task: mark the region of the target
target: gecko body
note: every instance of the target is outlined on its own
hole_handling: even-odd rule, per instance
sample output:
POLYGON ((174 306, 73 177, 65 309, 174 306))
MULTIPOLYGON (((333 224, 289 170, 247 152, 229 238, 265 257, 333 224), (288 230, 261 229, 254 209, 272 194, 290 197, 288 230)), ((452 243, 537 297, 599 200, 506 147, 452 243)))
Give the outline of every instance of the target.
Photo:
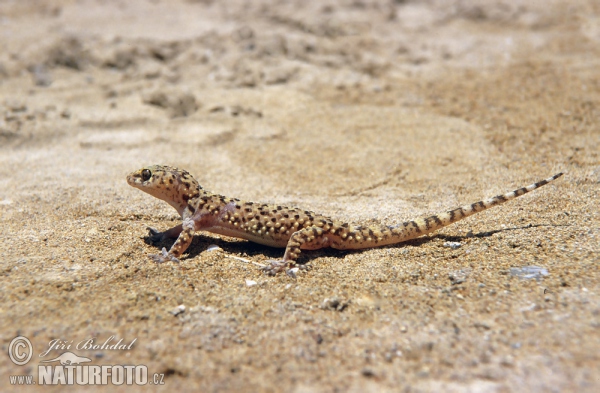
POLYGON ((152 241, 161 241, 168 238, 178 238, 168 252, 163 248, 161 254, 149 256, 155 261, 160 263, 168 261, 179 262, 179 258, 189 246, 196 231, 205 231, 248 240, 268 246, 286 248, 283 259, 273 261, 263 270, 272 275, 276 274, 294 266, 302 250, 313 250, 328 247, 342 250, 371 248, 404 242, 432 232, 474 214, 513 199, 538 188, 560 177, 562 173, 517 190, 424 218, 415 219, 395 226, 377 225, 362 226, 346 223, 309 211, 277 205, 255 203, 227 197, 205 190, 186 170, 160 165, 152 165, 130 173, 127 177, 128 184, 167 202, 179 212, 183 223, 163 232, 148 227, 152 241))

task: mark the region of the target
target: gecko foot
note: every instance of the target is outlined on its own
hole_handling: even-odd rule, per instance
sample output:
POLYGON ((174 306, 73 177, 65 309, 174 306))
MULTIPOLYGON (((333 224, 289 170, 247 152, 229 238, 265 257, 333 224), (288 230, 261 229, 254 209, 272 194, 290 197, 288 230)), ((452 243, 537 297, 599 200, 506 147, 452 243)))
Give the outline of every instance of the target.
POLYGON ((165 247, 164 249, 164 246, 160 254, 152 254, 148 256, 155 262, 158 263, 163 263, 169 261, 180 263, 179 259, 178 259, 173 255, 167 252, 165 247))

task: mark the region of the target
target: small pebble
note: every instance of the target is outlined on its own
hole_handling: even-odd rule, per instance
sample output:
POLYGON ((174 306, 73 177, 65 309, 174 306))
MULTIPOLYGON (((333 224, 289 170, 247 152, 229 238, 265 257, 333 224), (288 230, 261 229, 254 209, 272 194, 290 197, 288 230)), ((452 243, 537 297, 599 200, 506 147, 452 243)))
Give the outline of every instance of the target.
POLYGON ((253 280, 246 279, 245 282, 247 287, 257 286, 257 282, 253 280))
POLYGON ((334 298, 327 298, 322 302, 321 307, 323 309, 327 309, 337 311, 343 311, 348 307, 349 303, 348 301, 343 301, 336 297, 332 297, 334 298))
POLYGON ((296 267, 291 269, 290 269, 285 273, 292 278, 297 278, 297 273, 299 270, 300 269, 296 267))
POLYGON ((222 250, 218 245, 212 244, 207 247, 206 251, 213 251, 222 250))
POLYGON ((448 241, 444 243, 443 246, 446 247, 453 249, 457 249, 461 247, 463 245, 459 242, 452 242, 448 241))
POLYGON ((32 74, 35 85, 39 86, 44 87, 50 86, 52 82, 52 78, 49 69, 43 64, 34 64, 30 70, 32 74))
POLYGON ((186 306, 182 304, 183 305, 180 305, 168 312, 170 313, 174 316, 176 316, 185 312, 186 308, 186 306))
POLYGON ((13 112, 23 112, 27 111, 27 107, 26 104, 20 101, 16 100, 5 101, 5 106, 10 110, 13 112))
POLYGON ((469 276, 471 272, 471 269, 467 268, 463 269, 461 269, 456 271, 450 272, 448 276, 450 280, 452 285, 457 285, 462 283, 466 281, 466 280, 469 276))
POLYGON ((371 378, 376 376, 373 370, 364 368, 361 372, 361 373, 364 377, 371 378))
POLYGON ((547 269, 541 267, 535 266, 525 266, 518 268, 510 268, 510 275, 513 276, 518 277, 525 280, 533 279, 540 280, 545 276, 549 275, 547 269))

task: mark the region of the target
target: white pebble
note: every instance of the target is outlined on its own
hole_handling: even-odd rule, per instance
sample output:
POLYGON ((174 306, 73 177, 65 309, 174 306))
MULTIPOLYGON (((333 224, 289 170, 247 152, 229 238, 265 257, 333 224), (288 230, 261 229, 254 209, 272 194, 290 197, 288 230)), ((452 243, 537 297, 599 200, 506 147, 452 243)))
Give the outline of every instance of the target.
POLYGON ((297 273, 299 270, 299 268, 295 267, 296 268, 289 269, 286 273, 288 276, 295 279, 297 277, 297 273))
POLYGON ((457 249, 461 247, 463 245, 459 242, 452 242, 448 241, 444 243, 443 246, 446 247, 453 249, 457 249))
POLYGON ((175 316, 176 316, 186 311, 186 306, 182 304, 168 312, 170 313, 175 316))
POLYGON ((518 277, 526 280, 530 279, 534 279, 538 281, 544 277, 549 275, 548 270, 544 268, 536 266, 523 266, 525 267, 510 268, 510 275, 518 277))

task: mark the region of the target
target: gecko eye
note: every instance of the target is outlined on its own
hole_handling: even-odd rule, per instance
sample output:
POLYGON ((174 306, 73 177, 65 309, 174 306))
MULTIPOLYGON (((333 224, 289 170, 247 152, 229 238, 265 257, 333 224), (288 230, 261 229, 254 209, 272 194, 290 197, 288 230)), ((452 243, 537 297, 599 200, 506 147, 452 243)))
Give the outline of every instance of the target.
POLYGON ((149 180, 151 176, 152 175, 150 170, 146 169, 145 169, 141 172, 143 182, 149 180))

